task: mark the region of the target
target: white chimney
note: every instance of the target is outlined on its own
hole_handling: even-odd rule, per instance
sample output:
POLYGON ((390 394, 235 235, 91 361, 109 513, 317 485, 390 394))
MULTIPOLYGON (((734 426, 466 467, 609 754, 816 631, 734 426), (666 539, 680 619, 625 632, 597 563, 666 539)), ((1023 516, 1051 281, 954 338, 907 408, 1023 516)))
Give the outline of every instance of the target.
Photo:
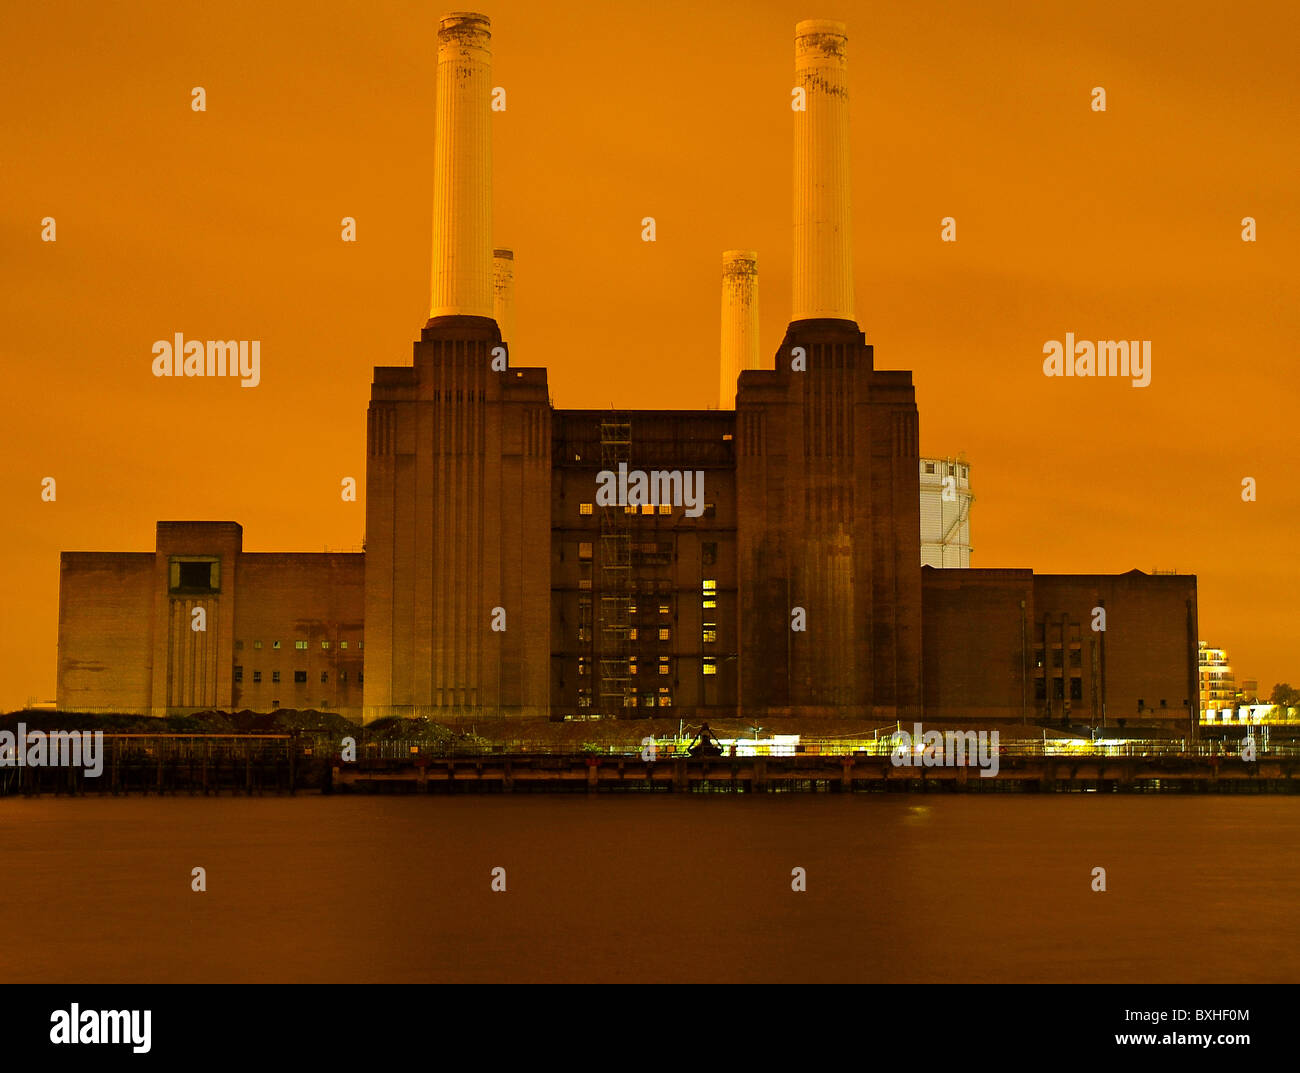
POLYGON ((854 300, 850 192, 850 149, 845 24, 828 20, 807 20, 797 23, 795 39, 795 86, 804 90, 804 110, 794 110, 794 148, 793 321, 815 318, 854 320, 854 300))
POLYGON ((493 315, 498 325, 503 342, 513 346, 514 338, 513 259, 513 250, 497 248, 493 252, 493 315))
POLYGON ((733 250, 723 253, 722 270, 721 320, 721 367, 719 409, 734 408, 738 375, 742 370, 759 368, 759 332, 757 254, 753 251, 733 250))
POLYGON ((437 64, 431 318, 452 315, 493 316, 493 290, 491 154, 491 91, 490 20, 484 15, 464 12, 445 15, 439 22, 437 64))

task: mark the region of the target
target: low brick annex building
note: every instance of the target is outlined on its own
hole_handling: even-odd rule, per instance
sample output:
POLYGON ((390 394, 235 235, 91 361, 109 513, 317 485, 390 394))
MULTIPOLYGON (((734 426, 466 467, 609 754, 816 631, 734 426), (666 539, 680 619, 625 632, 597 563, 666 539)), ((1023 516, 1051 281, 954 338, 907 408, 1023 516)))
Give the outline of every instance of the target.
POLYGON ((235 522, 160 522, 152 553, 66 552, 61 563, 57 704, 62 710, 158 713, 212 709, 324 708, 368 720, 388 716, 680 715, 685 718, 853 715, 886 722, 926 718, 1194 724, 1197 690, 1196 578, 1189 576, 1034 576, 1029 570, 937 570, 919 565, 919 418, 910 372, 879 370, 854 316, 848 177, 846 34, 840 23, 805 21, 796 30, 796 84, 806 90, 806 109, 794 111, 795 223, 792 319, 771 363, 756 367, 755 259, 730 256, 724 301, 724 368, 739 368, 734 394, 717 411, 568 411, 551 406, 546 370, 509 364, 508 256, 491 245, 490 33, 484 16, 445 17, 439 32, 432 308, 409 365, 376 368, 367 420, 366 550, 359 554, 246 553, 235 522), (624 493, 639 472, 654 490, 646 503, 624 493), (601 495, 617 473, 620 495, 601 495))

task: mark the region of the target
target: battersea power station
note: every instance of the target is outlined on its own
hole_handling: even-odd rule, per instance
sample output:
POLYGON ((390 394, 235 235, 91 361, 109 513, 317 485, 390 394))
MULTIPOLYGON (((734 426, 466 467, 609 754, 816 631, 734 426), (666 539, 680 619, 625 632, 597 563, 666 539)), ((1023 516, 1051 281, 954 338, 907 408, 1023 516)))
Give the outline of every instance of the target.
POLYGON ((441 19, 438 34, 431 311, 409 363, 375 368, 367 418, 366 534, 362 553, 275 554, 244 551, 242 527, 230 521, 160 521, 153 552, 65 552, 61 558, 57 706, 64 711, 166 714, 213 710, 319 709, 366 721, 387 717, 808 717, 1194 727, 1198 695, 1196 579, 1185 575, 1039 575, 1028 569, 938 569, 921 565, 919 416, 910 372, 879 370, 854 314, 846 28, 836 21, 808 20, 796 26, 793 108, 793 290, 789 325, 774 356, 759 353, 756 254, 739 250, 723 254, 719 409, 700 410, 563 410, 551 406, 546 369, 511 363, 513 256, 492 239, 491 34, 487 17, 459 12, 441 19))

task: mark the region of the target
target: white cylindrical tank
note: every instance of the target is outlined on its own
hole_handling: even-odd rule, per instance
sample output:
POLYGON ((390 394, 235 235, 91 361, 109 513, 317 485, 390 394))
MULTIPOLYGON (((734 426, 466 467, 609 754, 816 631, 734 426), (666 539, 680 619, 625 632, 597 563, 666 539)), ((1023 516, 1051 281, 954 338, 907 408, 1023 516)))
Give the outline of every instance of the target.
POLYGON ((970 515, 974 497, 970 487, 969 464, 964 457, 952 458, 923 458, 919 460, 920 474, 921 564, 940 568, 969 568, 972 551, 970 533, 970 515))

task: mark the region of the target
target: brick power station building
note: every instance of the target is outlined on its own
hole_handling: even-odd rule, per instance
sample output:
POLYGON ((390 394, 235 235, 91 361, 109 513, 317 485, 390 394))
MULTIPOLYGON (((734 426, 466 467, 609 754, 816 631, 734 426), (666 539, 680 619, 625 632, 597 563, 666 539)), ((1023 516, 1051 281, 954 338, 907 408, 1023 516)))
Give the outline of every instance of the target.
POLYGON ((261 554, 242 551, 242 528, 231 522, 160 522, 154 552, 62 554, 57 702, 61 710, 163 713, 215 709, 323 708, 366 721, 388 716, 680 715, 688 718, 852 715, 880 719, 1194 723, 1198 683, 1196 585, 1193 576, 1035 576, 1030 570, 938 570, 919 564, 919 421, 910 372, 878 370, 854 317, 845 26, 808 20, 796 27, 795 69, 805 108, 795 111, 793 311, 777 354, 764 364, 759 353, 755 254, 734 250, 723 256, 721 408, 715 411, 561 410, 550 406, 546 370, 510 365, 511 254, 492 248, 489 27, 485 16, 457 13, 440 21, 431 313, 409 365, 376 368, 367 417, 366 550, 357 554, 261 554), (645 474, 650 503, 628 491, 645 474), (1093 629, 1097 607, 1105 610, 1106 630, 1093 629))

